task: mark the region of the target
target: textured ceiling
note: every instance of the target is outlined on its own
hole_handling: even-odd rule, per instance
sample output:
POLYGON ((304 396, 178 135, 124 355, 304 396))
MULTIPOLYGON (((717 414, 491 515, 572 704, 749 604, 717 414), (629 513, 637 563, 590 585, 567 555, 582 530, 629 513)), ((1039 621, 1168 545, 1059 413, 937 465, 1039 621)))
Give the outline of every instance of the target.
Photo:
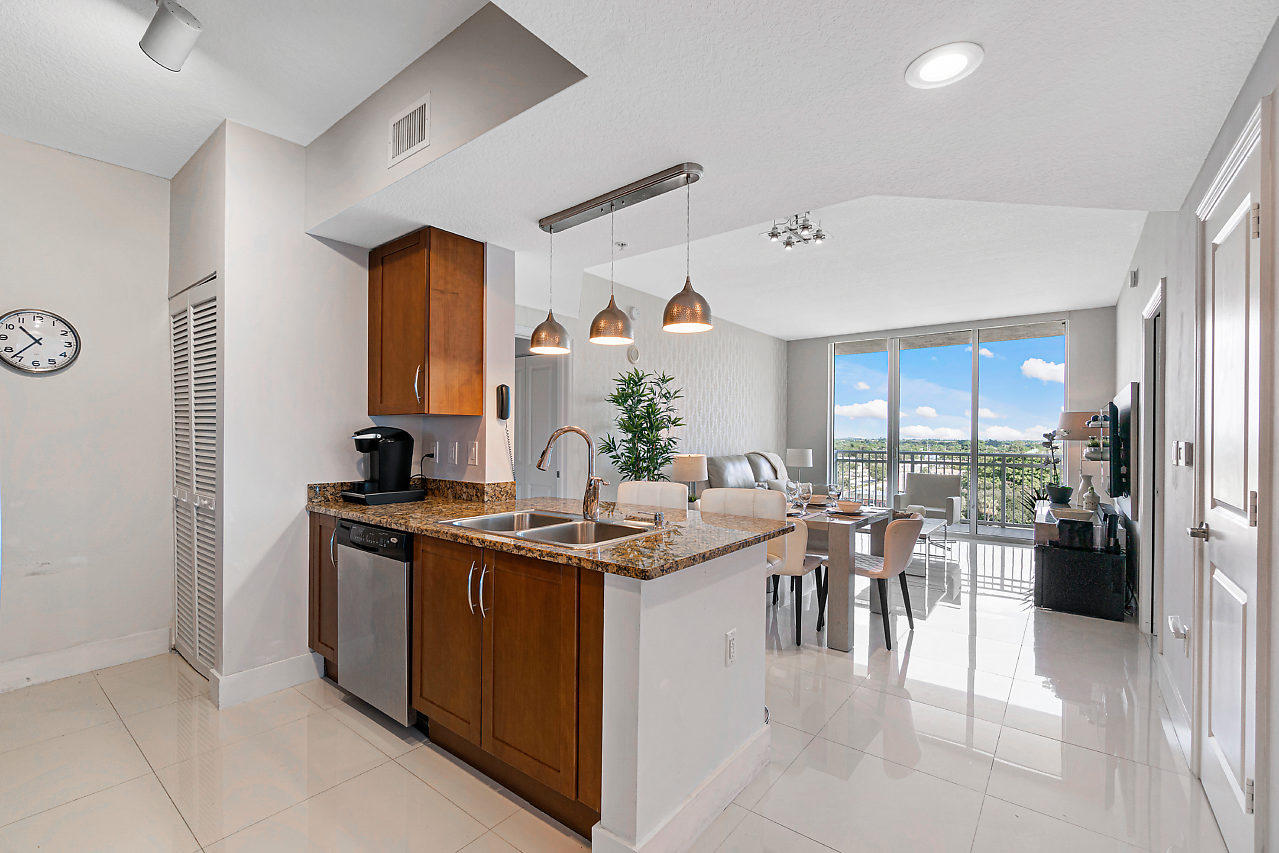
POLYGON ((180 74, 161 69, 136 46, 156 6, 151 0, 0 0, 0 132, 71 152, 165 177, 172 176, 225 117, 300 144, 307 144, 483 5, 481 0, 181 0, 205 25, 195 50, 180 74))
MULTIPOLYGON (((588 75, 586 79, 377 194, 325 227, 324 235, 368 246, 392 237, 405 221, 429 223, 517 249, 517 301, 544 305, 546 236, 535 227, 538 218, 680 161, 701 162, 706 177, 693 187, 693 232, 696 237, 725 233, 793 213, 874 195, 942 198, 1142 211, 1178 208, 1276 18, 1276 0, 1106 0, 849 3, 622 0, 605 5, 580 0, 502 0, 502 8, 588 75), (907 63, 924 50, 957 39, 983 43, 987 58, 975 74, 953 86, 929 90, 911 89, 902 78, 907 63)), ((600 219, 557 238, 557 308, 575 312, 581 270, 607 260, 608 222, 600 219)), ((618 235, 641 253, 683 241, 683 199, 671 193, 618 216, 618 235)))
MULTIPOLYGON (((789 251, 763 237, 771 221, 696 241, 692 247, 694 285, 710 300, 715 316, 783 338, 792 339, 1113 305, 1146 216, 1140 212, 893 197, 870 197, 815 211, 831 238, 820 245, 799 246, 789 251)), ((685 252, 682 245, 634 256, 628 250, 615 264, 616 281, 656 295, 672 295, 684 281, 685 252)), ((607 279, 608 263, 588 270, 607 279)))

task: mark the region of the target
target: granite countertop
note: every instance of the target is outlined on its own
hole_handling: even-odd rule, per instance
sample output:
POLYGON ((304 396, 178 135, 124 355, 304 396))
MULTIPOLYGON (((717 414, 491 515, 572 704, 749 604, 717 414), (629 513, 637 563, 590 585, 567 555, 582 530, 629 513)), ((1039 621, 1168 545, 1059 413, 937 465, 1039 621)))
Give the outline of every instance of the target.
MULTIPOLYGON (((690 513, 683 510, 666 509, 666 527, 648 536, 594 548, 574 549, 507 537, 447 524, 451 520, 479 515, 522 510, 547 510, 571 513, 580 518, 581 500, 546 498, 481 502, 429 495, 424 500, 378 506, 370 506, 344 501, 330 490, 309 486, 306 510, 360 522, 644 580, 652 580, 783 535, 794 529, 793 523, 727 515, 690 513)), ((658 508, 601 502, 600 520, 622 520, 632 514, 650 512, 658 508)))

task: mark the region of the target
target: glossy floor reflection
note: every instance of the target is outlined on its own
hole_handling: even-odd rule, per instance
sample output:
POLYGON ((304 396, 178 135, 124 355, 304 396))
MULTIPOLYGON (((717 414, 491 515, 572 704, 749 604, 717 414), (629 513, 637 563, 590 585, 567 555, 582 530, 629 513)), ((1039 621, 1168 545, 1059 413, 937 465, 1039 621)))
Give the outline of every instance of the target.
POLYGON ((773 728, 772 760, 763 773, 700 839, 697 850, 744 851, 830 850, 1025 851, 1133 850, 1225 851, 1199 783, 1193 779, 1155 681, 1148 644, 1133 625, 1034 610, 1028 601, 1033 579, 1032 552, 1024 547, 965 542, 951 545, 947 559, 934 552, 927 578, 918 559, 910 581, 917 628, 909 632, 898 591, 892 593, 894 649, 886 650, 879 614, 870 612, 869 583, 858 580, 853 653, 828 650, 816 626, 816 598, 810 581, 802 601, 803 644, 794 646, 794 603, 785 589, 778 607, 768 606, 766 696, 773 728))
POLYGON ((327 681, 315 681, 220 711, 206 697, 208 684, 176 655, 165 655, 0 695, 0 851, 153 851, 416 850, 488 853, 584 851, 587 844, 506 790, 427 743, 417 730, 400 727, 327 681))

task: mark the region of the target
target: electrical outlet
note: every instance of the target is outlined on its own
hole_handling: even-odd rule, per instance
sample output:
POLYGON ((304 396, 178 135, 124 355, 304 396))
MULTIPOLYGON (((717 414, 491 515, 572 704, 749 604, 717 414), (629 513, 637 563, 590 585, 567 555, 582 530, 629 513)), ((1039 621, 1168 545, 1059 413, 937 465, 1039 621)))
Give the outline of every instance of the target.
POLYGON ((450 463, 454 465, 458 464, 459 452, 459 442, 455 441, 451 443, 450 452, 450 463))
POLYGON ((478 464, 478 442, 471 442, 469 446, 468 455, 468 464, 473 466, 478 464))
POLYGON ((725 666, 730 667, 735 663, 736 657, 736 629, 734 628, 725 633, 725 666))

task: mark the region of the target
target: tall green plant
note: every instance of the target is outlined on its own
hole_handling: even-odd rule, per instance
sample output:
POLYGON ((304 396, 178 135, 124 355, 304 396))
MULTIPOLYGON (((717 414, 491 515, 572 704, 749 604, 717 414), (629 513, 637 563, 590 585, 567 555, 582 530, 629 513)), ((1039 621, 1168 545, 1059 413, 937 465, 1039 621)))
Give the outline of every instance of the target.
POLYGON ((635 481, 668 479, 664 470, 670 465, 676 450, 676 441, 670 434, 671 429, 685 425, 674 402, 682 397, 682 390, 670 387, 675 380, 672 376, 633 369, 617 376, 613 392, 605 399, 618 410, 614 420, 620 439, 608 434, 600 442, 600 452, 607 455, 625 479, 635 481))

